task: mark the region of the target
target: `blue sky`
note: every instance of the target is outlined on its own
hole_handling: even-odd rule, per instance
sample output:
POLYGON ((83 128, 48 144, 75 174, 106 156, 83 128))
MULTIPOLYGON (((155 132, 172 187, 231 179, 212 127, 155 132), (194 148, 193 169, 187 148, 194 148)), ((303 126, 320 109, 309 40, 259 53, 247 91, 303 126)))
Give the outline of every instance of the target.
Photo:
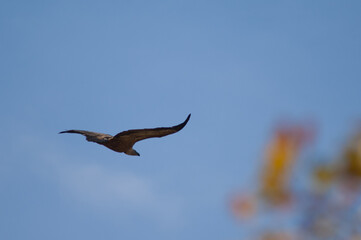
POLYGON ((327 155, 337 152, 337 147, 360 118, 361 60, 361 3, 357 1, 75 1, 4 1, 0 3, 0 87, 2 137, 0 141, 0 188, 1 194, 0 239, 234 239, 243 236, 245 229, 234 221, 227 208, 227 197, 238 187, 252 188, 264 147, 276 122, 281 119, 303 120, 310 119, 318 123, 319 131, 316 152, 327 155), (81 136, 56 134, 64 129, 82 129, 114 134, 127 129, 176 125, 184 120, 188 113, 193 113, 189 123, 181 132, 161 139, 153 139, 137 143, 134 147, 142 156, 134 157, 116 153, 96 144, 88 143, 81 136))

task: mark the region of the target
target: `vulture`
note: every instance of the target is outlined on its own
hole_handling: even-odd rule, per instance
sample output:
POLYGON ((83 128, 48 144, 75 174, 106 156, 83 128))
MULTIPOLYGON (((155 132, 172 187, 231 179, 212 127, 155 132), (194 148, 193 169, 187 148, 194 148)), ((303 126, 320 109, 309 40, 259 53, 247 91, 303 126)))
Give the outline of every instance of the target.
POLYGON ((80 134, 86 137, 86 141, 94 142, 103 145, 108 148, 116 152, 123 153, 128 155, 141 156, 137 151, 133 149, 133 145, 137 142, 145 139, 157 137, 159 138, 165 136, 175 133, 181 130, 186 125, 190 118, 191 114, 189 114, 185 121, 181 124, 170 127, 165 127, 142 129, 137 129, 124 131, 119 133, 114 136, 107 134, 88 131, 82 130, 68 130, 60 132, 58 134, 67 133, 73 133, 80 134))

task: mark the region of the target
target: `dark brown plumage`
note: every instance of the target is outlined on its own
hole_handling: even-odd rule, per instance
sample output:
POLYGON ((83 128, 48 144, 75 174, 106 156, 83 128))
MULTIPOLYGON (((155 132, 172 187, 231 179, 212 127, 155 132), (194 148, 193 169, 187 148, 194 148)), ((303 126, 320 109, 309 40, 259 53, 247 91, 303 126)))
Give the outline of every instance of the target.
POLYGON ((138 152, 133 149, 133 145, 137 142, 148 138, 161 137, 178 132, 186 125, 190 118, 191 114, 189 114, 186 120, 182 123, 178 125, 171 127, 164 127, 148 129, 140 129, 124 131, 117 134, 114 137, 108 134, 99 133, 81 130, 70 130, 59 132, 60 133, 74 133, 81 134, 85 136, 87 141, 94 142, 103 145, 112 150, 120 153, 124 152, 125 154, 132 155, 140 156, 138 152))

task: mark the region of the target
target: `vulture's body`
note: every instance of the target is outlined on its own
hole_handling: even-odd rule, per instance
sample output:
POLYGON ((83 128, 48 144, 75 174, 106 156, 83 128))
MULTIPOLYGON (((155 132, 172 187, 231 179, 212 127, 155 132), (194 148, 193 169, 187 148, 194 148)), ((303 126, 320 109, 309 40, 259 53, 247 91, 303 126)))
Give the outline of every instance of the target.
POLYGON ((114 136, 107 134, 93 132, 81 130, 70 130, 59 132, 62 133, 74 133, 81 134, 85 136, 87 141, 94 142, 103 145, 108 148, 114 151, 122 153, 123 152, 126 154, 139 156, 139 154, 133 149, 133 145, 137 142, 148 138, 161 137, 178 132, 186 125, 189 120, 191 115, 189 114, 186 120, 182 123, 178 125, 171 127, 164 127, 148 129, 141 129, 124 131, 119 133, 114 136))

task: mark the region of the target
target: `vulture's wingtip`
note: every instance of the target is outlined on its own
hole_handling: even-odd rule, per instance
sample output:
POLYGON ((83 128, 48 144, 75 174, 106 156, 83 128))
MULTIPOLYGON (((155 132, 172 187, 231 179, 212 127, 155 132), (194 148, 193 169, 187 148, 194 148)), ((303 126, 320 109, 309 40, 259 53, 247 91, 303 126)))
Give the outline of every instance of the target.
POLYGON ((177 131, 179 131, 184 128, 184 127, 188 122, 191 116, 191 114, 189 114, 185 121, 182 123, 178 125, 174 126, 174 129, 177 131))
POLYGON ((191 112, 187 117, 185 121, 186 124, 189 120, 191 116, 191 112))
POLYGON ((64 130, 66 131, 62 131, 57 134, 70 133, 74 133, 74 130, 64 130))
POLYGON ((189 120, 191 116, 191 112, 187 117, 185 121, 185 123, 186 125, 189 120))

